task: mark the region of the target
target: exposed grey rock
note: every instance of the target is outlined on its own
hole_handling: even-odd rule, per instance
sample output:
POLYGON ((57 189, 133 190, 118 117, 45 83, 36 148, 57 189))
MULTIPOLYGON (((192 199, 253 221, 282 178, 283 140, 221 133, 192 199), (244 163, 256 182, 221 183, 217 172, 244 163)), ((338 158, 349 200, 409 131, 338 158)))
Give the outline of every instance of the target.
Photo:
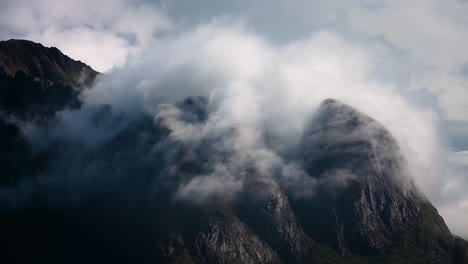
POLYGON ((244 186, 246 197, 242 202, 242 207, 246 210, 244 213, 247 223, 267 241, 279 254, 282 258, 297 261, 302 259, 308 255, 314 243, 307 237, 302 228, 296 221, 296 217, 290 206, 288 198, 275 181, 271 175, 265 174, 254 170, 246 179, 244 186))
POLYGON ((310 175, 319 179, 325 183, 312 201, 299 203, 298 210, 306 218, 321 218, 315 223, 310 222, 306 228, 313 238, 332 246, 343 254, 356 253, 367 255, 384 253, 388 247, 395 245, 396 241, 416 240, 419 232, 429 232, 422 229, 429 225, 434 239, 441 239, 450 244, 450 232, 441 218, 432 206, 416 189, 407 174, 407 165, 396 141, 384 126, 353 108, 337 101, 329 99, 324 101, 307 129, 303 139, 303 161, 310 175))
POLYGON ((244 224, 236 217, 222 212, 221 212, 219 212, 214 215, 207 218, 201 231, 196 238, 196 247, 198 255, 206 263, 244 263, 248 264, 261 263, 269 263, 280 260, 275 251, 264 241, 256 235, 244 224))

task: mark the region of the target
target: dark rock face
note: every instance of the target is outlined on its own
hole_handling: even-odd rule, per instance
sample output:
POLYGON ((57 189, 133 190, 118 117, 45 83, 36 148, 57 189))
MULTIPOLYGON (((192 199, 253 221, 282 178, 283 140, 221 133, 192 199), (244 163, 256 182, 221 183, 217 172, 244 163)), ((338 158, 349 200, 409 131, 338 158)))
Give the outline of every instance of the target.
POLYGON ((22 166, 30 159, 30 148, 29 144, 24 136, 22 131, 14 124, 0 117, 0 151, 1 149, 0 158, 1 163, 0 168, 0 182, 6 184, 11 181, 14 181, 22 175, 22 166))
POLYGON ((430 203, 419 194, 407 175, 405 161, 394 138, 381 124, 351 107, 334 100, 328 99, 322 103, 303 138, 303 161, 310 175, 327 183, 318 193, 317 199, 297 205, 303 217, 310 217, 308 213, 321 217, 318 221, 305 226, 310 235, 319 241, 330 245, 343 254, 356 253, 366 255, 384 254, 389 247, 395 246, 396 241, 417 241, 419 232, 429 233, 428 229, 423 232, 424 226, 431 226, 431 240, 441 241, 447 247, 453 243, 448 228, 430 203))
POLYGON ((206 219, 202 229, 196 238, 196 248, 198 254, 204 263, 246 263, 250 264, 257 263, 269 263, 280 260, 275 251, 264 241, 248 229, 249 228, 234 216, 219 212, 215 215, 206 219))
POLYGON ((456 263, 468 263, 468 242, 458 237, 455 237, 454 255, 454 259, 453 262, 456 263))
POLYGON ((61 82, 52 82, 48 80, 40 80, 33 76, 28 75, 24 72, 20 70, 13 76, 6 75, 0 67, 0 91, 2 95, 0 101, 0 105, 5 113, 24 120, 46 121, 53 117, 57 111, 61 110, 67 107, 71 108, 75 108, 79 107, 81 103, 79 97, 80 92, 68 84, 61 82))
POLYGON ((275 248, 281 257, 293 261, 298 261, 307 256, 314 244, 310 238, 305 234, 301 227, 297 222, 295 214, 290 206, 288 198, 275 181, 273 177, 257 172, 253 172, 247 179, 245 183, 245 198, 240 201, 242 210, 245 221, 251 225, 267 242, 275 248))
POLYGON ((15 76, 18 71, 21 71, 27 75, 40 80, 48 80, 52 82, 62 82, 70 86, 90 86, 99 73, 87 65, 79 61, 74 60, 65 55, 55 47, 47 48, 40 44, 25 40, 16 40, 12 39, 7 41, 0 41, 0 66, 6 75, 11 76, 15 76))
POLYGON ((43 120, 52 117, 56 111, 60 110, 66 107, 75 108, 79 107, 80 103, 79 97, 80 91, 84 87, 90 86, 98 75, 98 73, 88 66, 78 61, 75 61, 63 54, 57 48, 46 48, 40 44, 24 40, 10 40, 6 41, 0 41, 0 92, 2 96, 0 98, 0 106, 3 113, 12 114, 23 119, 38 119, 43 120))
POLYGON ((14 182, 24 175, 30 174, 42 164, 43 152, 39 155, 32 153, 31 147, 20 127, 21 124, 25 125, 29 122, 46 124, 55 117, 56 112, 65 108, 79 108, 81 104, 80 97, 80 90, 92 84, 98 73, 85 64, 73 60, 55 48, 46 48, 40 44, 24 40, 0 41, 0 152, 0 181, 7 181, 14 182))

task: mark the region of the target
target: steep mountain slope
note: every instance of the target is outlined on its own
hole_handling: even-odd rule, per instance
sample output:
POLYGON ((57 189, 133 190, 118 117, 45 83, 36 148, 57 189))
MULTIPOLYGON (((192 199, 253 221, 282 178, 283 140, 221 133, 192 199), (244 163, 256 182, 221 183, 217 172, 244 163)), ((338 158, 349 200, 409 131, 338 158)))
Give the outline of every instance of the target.
POLYGON ((29 169, 33 171, 41 164, 41 157, 32 155, 31 148, 18 125, 20 123, 33 121, 37 123, 46 123, 55 116, 56 112, 65 108, 77 108, 81 105, 80 96, 80 90, 92 84, 98 73, 83 63, 74 60, 63 54, 56 48, 47 48, 38 43, 25 40, 0 41, 0 144, 2 152, 0 154, 0 181, 14 181, 21 176, 30 173, 25 171, 29 169))
POLYGON ((87 86, 91 85, 98 73, 88 66, 80 61, 76 61, 65 55, 55 47, 47 48, 40 44, 25 40, 18 40, 13 39, 5 41, 0 41, 0 66, 6 75, 11 76, 15 76, 19 70, 28 75, 41 80, 48 80, 52 82, 62 82, 72 86, 78 86, 82 85, 87 86))
POLYGON ((427 246, 439 256, 446 255, 445 251, 453 246, 453 239, 449 230, 435 208, 418 192, 407 174, 407 165, 396 141, 386 128, 376 121, 353 108, 335 100, 329 99, 323 102, 305 133, 302 145, 306 147, 302 151, 303 161, 310 175, 327 184, 318 191, 316 199, 300 203, 297 207, 297 212, 305 218, 317 215, 321 216, 315 223, 305 226, 314 239, 331 246, 343 254, 357 253, 361 255, 377 255, 387 253, 390 249, 421 246, 427 246))
POLYGON ((0 106, 3 114, 13 114, 17 117, 24 119, 32 119, 30 118, 43 119, 50 118, 58 110, 68 107, 76 108, 80 105, 79 94, 79 90, 92 84, 98 74, 92 68, 81 62, 73 60, 60 52, 57 48, 46 48, 40 44, 24 40, 10 40, 6 41, 0 41, 0 92, 2 95, 0 98, 0 106))
POLYGON ((385 127, 352 107, 332 99, 324 101, 305 130, 295 162, 303 165, 308 175, 316 180, 318 186, 316 196, 298 199, 283 188, 277 172, 263 169, 259 161, 228 144, 235 141, 239 128, 231 127, 194 139, 184 139, 176 132, 180 126, 201 129, 211 118, 209 101, 203 97, 192 97, 179 101, 159 102, 148 111, 129 118, 108 104, 87 110, 94 129, 106 129, 107 136, 90 146, 75 138, 53 138, 49 132, 62 125, 55 112, 67 108, 80 109, 80 93, 98 74, 84 64, 73 61, 55 49, 25 41, 8 41, 0 43, 0 96, 0 107, 0 215, 0 261, 7 263, 107 263, 411 263, 467 263, 468 242, 453 237, 436 209, 417 190, 406 173, 406 162, 395 139, 385 127), (181 186, 189 186, 196 179, 212 177, 221 165, 224 173, 243 180, 235 197, 223 198, 224 189, 215 195, 200 193, 186 197, 180 195, 181 186), (36 145, 22 128, 30 124, 42 132, 41 145, 36 145))

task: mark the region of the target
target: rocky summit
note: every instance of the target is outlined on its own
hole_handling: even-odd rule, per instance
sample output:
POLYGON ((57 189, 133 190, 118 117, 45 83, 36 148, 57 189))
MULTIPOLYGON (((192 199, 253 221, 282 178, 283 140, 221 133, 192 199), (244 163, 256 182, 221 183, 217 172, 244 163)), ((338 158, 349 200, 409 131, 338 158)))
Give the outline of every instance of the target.
POLYGON ((331 246, 344 255, 355 252, 364 255, 379 255, 395 248, 405 249, 427 244, 442 256, 445 249, 453 246, 453 238, 444 221, 437 211, 417 189, 406 173, 407 164, 396 141, 387 129, 375 120, 361 113, 357 110, 336 100, 329 99, 324 101, 318 110, 303 138, 303 161, 310 175, 328 183, 317 195, 317 199, 301 202, 297 211, 305 217, 312 217, 311 211, 321 219, 306 228, 315 239, 331 246))
POLYGON ((80 103, 79 97, 80 90, 91 85, 99 73, 95 71, 90 67, 79 61, 74 60, 65 55, 56 48, 47 48, 38 43, 25 40, 9 40, 7 41, 0 41, 0 94, 1 92, 0 103, 1 110, 3 114, 14 113, 16 117, 41 119, 48 118, 56 112, 66 107, 78 107, 80 103))
POLYGON ((98 73, 85 64, 71 59, 55 48, 46 48, 39 44, 23 40, 0 41, 0 223, 2 251, 0 261, 7 263, 240 263, 468 263, 468 242, 452 234, 435 208, 411 181, 406 160, 395 138, 382 124, 351 106, 333 99, 324 100, 308 123, 292 159, 307 181, 315 184, 310 196, 298 196, 282 182, 279 170, 265 168, 261 161, 233 144, 240 132, 238 127, 227 127, 199 138, 192 138, 190 133, 178 134, 180 127, 197 130, 205 125, 213 114, 206 98, 194 96, 178 101, 160 101, 148 112, 129 117, 109 105, 93 106, 86 109, 90 122, 88 132, 106 128, 107 134, 87 145, 75 137, 53 137, 62 125, 60 111, 78 111, 82 108, 81 95, 85 89, 92 89, 98 73), (209 190, 194 193, 194 186, 200 186, 209 190), (38 133, 31 137, 31 126, 38 133))

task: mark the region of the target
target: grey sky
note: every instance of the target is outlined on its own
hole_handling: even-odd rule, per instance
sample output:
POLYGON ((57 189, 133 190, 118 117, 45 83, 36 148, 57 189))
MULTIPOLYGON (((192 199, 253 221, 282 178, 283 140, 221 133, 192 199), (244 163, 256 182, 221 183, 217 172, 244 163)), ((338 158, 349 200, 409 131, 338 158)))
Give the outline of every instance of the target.
MULTIPOLYGON (((286 65, 289 55, 294 62, 294 56, 305 56, 304 51, 310 51, 305 45, 323 49, 324 54, 311 54, 311 59, 327 61, 332 68, 337 65, 334 54, 327 54, 328 45, 334 45, 330 50, 343 57, 353 54, 349 61, 357 64, 342 68, 349 72, 343 73, 333 68, 327 74, 345 75, 348 80, 354 80, 353 74, 363 79, 378 80, 379 85, 395 87, 402 97, 411 102, 414 107, 434 115, 430 119, 436 132, 453 152, 446 155, 450 165, 445 174, 438 179, 428 178, 431 182, 426 189, 454 231, 468 237, 468 196, 463 193, 468 187, 467 172, 468 156, 462 150, 468 149, 468 75, 467 71, 468 55, 468 1, 458 1, 418 0, 414 1, 396 0, 389 1, 375 0, 345 1, 329 0, 308 1, 264 0, 255 1, 183 0, 138 1, 120 0, 0 0, 0 39, 25 38, 40 42, 47 46, 55 46, 72 57, 83 61, 100 71, 111 71, 112 67, 130 67, 124 64, 146 58, 148 51, 168 43, 183 45, 176 41, 168 42, 168 38, 185 37, 185 32, 197 29, 200 24, 214 23, 229 24, 242 24, 245 30, 260 37, 261 44, 254 43, 244 48, 268 52, 280 52, 283 61, 277 65, 286 65)), ((242 57, 248 65, 256 60, 248 57, 242 57)), ((318 81, 312 84, 327 85, 331 83, 318 81)), ((240 55, 251 54, 243 49, 240 55)), ((221 58, 237 59, 235 55, 221 58)), ((259 61, 269 56, 261 54, 259 61)), ((425 132, 414 130, 423 137, 425 132)), ((344 91, 346 83, 339 83, 344 91)), ((318 66, 328 67, 318 61, 318 66)), ((316 67, 312 60, 309 66, 316 67)), ((338 92, 332 94, 343 95, 338 92)))

